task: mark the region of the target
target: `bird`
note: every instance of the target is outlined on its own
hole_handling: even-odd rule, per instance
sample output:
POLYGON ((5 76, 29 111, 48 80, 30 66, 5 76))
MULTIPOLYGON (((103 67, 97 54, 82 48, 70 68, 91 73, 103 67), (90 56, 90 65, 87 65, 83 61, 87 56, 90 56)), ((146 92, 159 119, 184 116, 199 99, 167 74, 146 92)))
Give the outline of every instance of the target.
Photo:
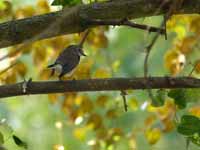
POLYGON ((78 65, 80 61, 80 57, 82 56, 86 56, 83 51, 82 47, 79 43, 79 45, 70 45, 61 52, 54 63, 47 66, 47 68, 48 68, 52 69, 51 74, 51 76, 55 74, 56 71, 59 75, 59 81, 64 75, 69 76, 71 76, 74 71, 78 65))

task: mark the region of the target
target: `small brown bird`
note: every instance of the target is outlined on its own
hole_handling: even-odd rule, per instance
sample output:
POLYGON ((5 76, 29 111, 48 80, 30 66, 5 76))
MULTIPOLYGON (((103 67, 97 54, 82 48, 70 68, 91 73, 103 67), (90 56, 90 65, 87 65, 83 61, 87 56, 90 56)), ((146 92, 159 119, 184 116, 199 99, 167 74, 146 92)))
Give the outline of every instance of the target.
POLYGON ((71 75, 79 63, 80 61, 80 57, 82 56, 86 56, 83 51, 81 46, 79 45, 70 45, 62 51, 54 63, 47 67, 52 69, 51 75, 55 75, 54 74, 56 71, 59 75, 59 79, 61 80, 61 79, 64 75, 71 76, 71 75))

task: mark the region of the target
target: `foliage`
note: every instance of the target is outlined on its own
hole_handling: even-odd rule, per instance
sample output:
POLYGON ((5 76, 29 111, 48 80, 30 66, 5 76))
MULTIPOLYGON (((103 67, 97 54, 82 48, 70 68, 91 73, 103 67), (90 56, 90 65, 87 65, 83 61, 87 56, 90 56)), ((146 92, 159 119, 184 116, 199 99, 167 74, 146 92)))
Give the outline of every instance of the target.
MULTIPOLYGON (((0 126, 0 145, 5 148, 16 149, 16 144, 20 148, 27 148, 28 144, 30 149, 53 149, 57 150, 70 149, 91 149, 95 150, 114 149, 149 149, 154 146, 165 147, 169 149, 175 149, 173 144, 164 145, 163 143, 173 142, 174 136, 180 145, 179 148, 183 150, 181 138, 177 138, 177 132, 184 136, 190 141, 195 144, 190 147, 194 149, 199 145, 199 127, 200 107, 198 102, 200 95, 199 89, 178 89, 168 90, 160 89, 154 92, 155 101, 151 104, 147 95, 146 91, 127 91, 127 96, 128 112, 124 112, 123 107, 123 102, 120 92, 76 93, 50 94, 47 96, 30 96, 11 98, 13 100, 6 102, 2 101, 0 105, 1 118, 8 118, 8 123, 14 127, 12 129, 7 123, 0 126), (182 118, 179 123, 177 118, 182 118), (25 140, 18 138, 23 136, 25 140)), ((69 79, 103 78, 121 76, 143 76, 143 54, 144 46, 152 38, 143 31, 139 31, 135 29, 112 27, 105 27, 101 26, 92 29, 84 45, 84 49, 88 56, 82 60, 72 77, 69 79)), ((163 41, 164 37, 160 37, 154 48, 150 61, 150 71, 151 75, 174 76, 191 75, 189 76, 199 77, 200 71, 199 33, 200 23, 200 15, 174 15, 167 21, 168 41, 163 41)), ((0 63, 0 80, 1 84, 7 84, 21 81, 25 78, 31 77, 35 80, 57 80, 56 76, 50 78, 50 71, 45 67, 52 63, 63 49, 72 43, 77 43, 82 39, 83 33, 78 34, 61 36, 28 44, 17 45, 7 48, 1 50, 0 59, 3 58, 0 63), (10 64, 14 66, 9 68, 10 64)), ((13 2, 5 0, 0 1, 0 18, 2 22, 13 18, 20 19, 32 16, 51 12, 56 7, 51 7, 46 0, 38 0, 35 4, 24 5, 16 7, 21 1, 13 2)), ((70 7, 82 3, 80 0, 75 0, 71 1, 67 0, 54 0, 52 5, 60 5, 70 7)), ((152 17, 145 19, 138 19, 135 21, 144 23, 157 25, 162 21, 161 17, 152 17)), ((89 1, 82 1, 89 4, 89 1)))

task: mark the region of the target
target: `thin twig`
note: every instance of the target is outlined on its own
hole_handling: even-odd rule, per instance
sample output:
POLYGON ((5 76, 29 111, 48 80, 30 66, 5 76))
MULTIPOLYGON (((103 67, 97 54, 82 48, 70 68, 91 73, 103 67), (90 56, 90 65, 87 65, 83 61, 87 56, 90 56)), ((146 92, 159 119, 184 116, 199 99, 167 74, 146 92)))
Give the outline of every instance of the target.
POLYGON ((127 93, 123 90, 121 90, 121 95, 123 99, 124 109, 126 113, 128 111, 128 107, 127 103, 126 98, 127 93))
POLYGON ((126 19, 122 19, 108 20, 94 20, 90 19, 92 20, 87 20, 87 24, 90 25, 106 25, 121 26, 126 26, 138 29, 145 30, 149 32, 154 32, 162 34, 165 34, 165 30, 164 29, 151 26, 147 25, 140 24, 132 22, 126 19))
POLYGON ((197 64, 195 64, 192 69, 190 73, 188 75, 190 78, 192 75, 192 74, 195 70, 197 66, 197 64))
MULTIPOLYGON (((144 61, 144 77, 147 78, 148 76, 148 59, 152 48, 157 40, 159 36, 159 31, 154 37, 151 42, 147 47, 146 49, 146 53, 144 61)), ((181 0, 177 0, 173 1, 173 2, 170 8, 169 7, 169 11, 165 14, 165 18, 163 22, 161 23, 160 28, 163 28, 164 25, 166 28, 166 23, 167 19, 169 19, 172 14, 179 8, 180 10, 180 4, 181 6, 183 1, 181 0), (178 6, 178 2, 181 1, 181 2, 178 6)), ((148 91, 149 96, 153 101, 154 99, 154 97, 151 89, 150 88, 147 88, 147 93, 148 91)), ((166 29, 165 32, 165 38, 167 38, 166 33, 166 29)), ((165 1, 164 1, 162 5, 165 5, 163 4, 167 2, 165 1)), ((147 87, 148 87, 148 83, 149 84, 147 81, 147 87)))
POLYGON ((80 47, 83 47, 83 45, 86 39, 90 32, 90 29, 88 29, 85 33, 79 44, 80 47))

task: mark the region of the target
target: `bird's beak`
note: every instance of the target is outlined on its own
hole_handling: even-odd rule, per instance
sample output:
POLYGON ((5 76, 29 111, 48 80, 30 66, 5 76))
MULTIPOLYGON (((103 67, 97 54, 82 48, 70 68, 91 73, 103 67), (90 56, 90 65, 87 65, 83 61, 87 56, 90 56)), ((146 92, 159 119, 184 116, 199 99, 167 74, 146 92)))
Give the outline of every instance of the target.
POLYGON ((86 56, 88 55, 84 54, 85 53, 81 50, 80 52, 82 56, 86 56))

